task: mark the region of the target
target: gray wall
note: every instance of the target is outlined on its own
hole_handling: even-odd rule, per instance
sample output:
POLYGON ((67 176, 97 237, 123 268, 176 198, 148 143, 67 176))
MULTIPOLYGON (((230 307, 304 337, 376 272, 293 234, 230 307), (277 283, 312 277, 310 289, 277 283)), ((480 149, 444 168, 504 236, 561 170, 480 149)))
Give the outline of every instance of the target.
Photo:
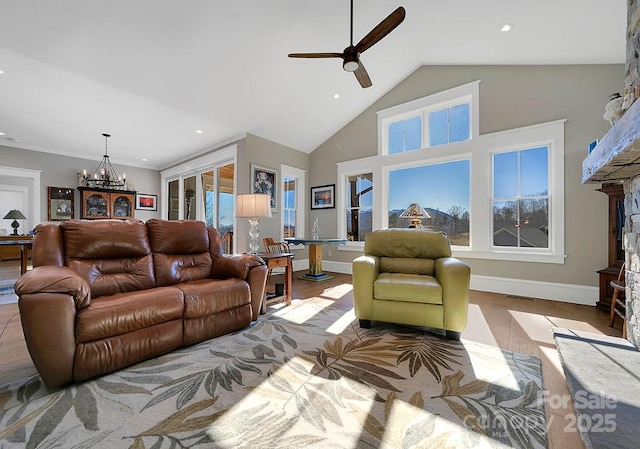
MULTIPOLYGON (((610 93, 622 91, 625 73, 625 65, 528 66, 422 66, 311 153, 309 163, 311 169, 309 186, 336 183, 336 163, 377 154, 377 111, 480 79, 480 134, 488 133, 565 118, 565 252, 567 256, 565 264, 522 263, 488 260, 466 259, 475 275, 479 275, 593 286, 599 285, 595 271, 607 266, 607 196, 594 190, 600 185, 581 185, 582 161, 586 157, 588 143, 603 136, 610 126, 601 118, 610 93)), ((333 251, 333 256, 324 255, 326 260, 350 262, 358 253, 343 251, 333 251)), ((319 221, 326 223, 336 223, 337 210, 325 210, 319 221)))
MULTIPOLYGON (((46 221, 48 216, 47 203, 47 186, 76 188, 78 184, 78 174, 84 167, 91 173, 97 167, 102 159, 85 159, 58 155, 10 147, 0 146, 0 166, 36 170, 41 170, 41 202, 40 207, 41 221, 46 221)), ((160 195, 160 171, 121 165, 113 163, 115 170, 119 173, 125 171, 129 180, 134 183, 135 190, 140 193, 160 195)), ((135 217, 144 220, 151 218, 159 217, 159 212, 143 211, 136 210, 135 217)), ((75 189, 74 206, 75 218, 79 218, 81 207, 79 191, 75 189)))
MULTIPOLYGON (((281 182, 280 164, 284 164, 304 170, 309 170, 309 155, 300 151, 248 133, 246 138, 238 143, 237 172, 237 193, 249 193, 251 188, 250 177, 250 166, 252 162, 262 166, 276 169, 281 182)), ((277 242, 282 234, 280 229, 281 221, 282 205, 279 198, 278 211, 274 213, 272 218, 264 218, 260 220, 260 236, 259 240, 262 248, 262 237, 273 237, 277 242)), ((248 223, 246 219, 237 219, 237 251, 242 252, 248 250, 248 223)), ((302 258, 306 257, 306 251, 296 251, 296 257, 302 258)))

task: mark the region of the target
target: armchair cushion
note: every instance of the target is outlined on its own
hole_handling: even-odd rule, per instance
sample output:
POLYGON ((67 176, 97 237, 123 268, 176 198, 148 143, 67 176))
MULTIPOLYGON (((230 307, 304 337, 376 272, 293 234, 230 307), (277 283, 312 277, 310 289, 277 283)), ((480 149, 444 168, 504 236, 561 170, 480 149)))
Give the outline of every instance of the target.
POLYGON ((397 273, 380 273, 374 283, 374 298, 383 300, 411 302, 429 304, 442 304, 442 285, 432 276, 424 275, 397 273))

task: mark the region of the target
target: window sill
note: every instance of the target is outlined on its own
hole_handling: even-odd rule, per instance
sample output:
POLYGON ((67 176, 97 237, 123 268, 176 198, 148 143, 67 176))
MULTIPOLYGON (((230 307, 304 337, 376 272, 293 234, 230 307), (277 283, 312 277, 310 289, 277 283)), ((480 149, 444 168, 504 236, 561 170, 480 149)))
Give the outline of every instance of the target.
POLYGON ((362 252, 364 248, 364 242, 348 242, 344 245, 337 246, 338 251, 353 251, 362 252))
POLYGON ((564 264, 566 256, 548 253, 538 253, 502 251, 495 251, 491 252, 487 251, 474 251, 453 247, 452 252, 454 257, 459 258, 494 260, 525 262, 564 264))
MULTIPOLYGON (((561 255, 519 252, 491 252, 473 251, 459 247, 452 247, 452 255, 457 258, 496 260, 522 262, 550 263, 559 264, 564 264, 566 256, 561 255)), ((364 252, 364 242, 349 242, 345 245, 337 247, 339 251, 364 252)))

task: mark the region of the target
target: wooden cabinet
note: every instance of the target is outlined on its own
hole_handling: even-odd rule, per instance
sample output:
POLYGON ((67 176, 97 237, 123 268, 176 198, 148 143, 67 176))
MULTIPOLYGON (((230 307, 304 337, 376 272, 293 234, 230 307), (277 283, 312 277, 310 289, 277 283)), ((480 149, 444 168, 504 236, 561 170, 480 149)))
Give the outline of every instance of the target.
POLYGON ((615 184, 603 184, 601 188, 597 190, 608 195, 608 233, 607 237, 608 247, 608 266, 596 271, 599 275, 599 299, 596 306, 609 312, 613 291, 609 281, 617 279, 621 267, 624 262, 625 254, 623 239, 623 234, 625 214, 624 203, 624 193, 622 184, 617 183, 615 184))
POLYGON ((105 189, 97 189, 82 187, 77 187, 81 194, 81 213, 80 218, 85 219, 106 219, 110 218, 125 219, 133 219, 135 216, 135 191, 129 191, 105 189))

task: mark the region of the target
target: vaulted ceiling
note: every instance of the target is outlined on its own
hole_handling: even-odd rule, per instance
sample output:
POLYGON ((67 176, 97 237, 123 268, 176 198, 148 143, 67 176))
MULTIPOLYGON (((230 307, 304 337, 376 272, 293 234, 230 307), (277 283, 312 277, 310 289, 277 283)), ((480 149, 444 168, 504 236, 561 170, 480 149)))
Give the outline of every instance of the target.
POLYGON ((586 64, 625 62, 626 0, 480 0, 354 0, 354 39, 355 43, 399 5, 406 8, 406 19, 398 28, 361 56, 374 85, 363 90, 352 74, 342 70, 341 59, 289 59, 288 52, 341 52, 349 43, 349 0, 237 0, 229 1, 121 0, 99 1, 75 0, 0 0, 0 133, 0 145, 96 159, 101 157, 104 146, 103 132, 110 132, 109 153, 113 162, 158 169, 247 132, 309 153, 421 65, 446 64, 586 64), (512 32, 499 32, 499 24, 512 23, 512 32))

